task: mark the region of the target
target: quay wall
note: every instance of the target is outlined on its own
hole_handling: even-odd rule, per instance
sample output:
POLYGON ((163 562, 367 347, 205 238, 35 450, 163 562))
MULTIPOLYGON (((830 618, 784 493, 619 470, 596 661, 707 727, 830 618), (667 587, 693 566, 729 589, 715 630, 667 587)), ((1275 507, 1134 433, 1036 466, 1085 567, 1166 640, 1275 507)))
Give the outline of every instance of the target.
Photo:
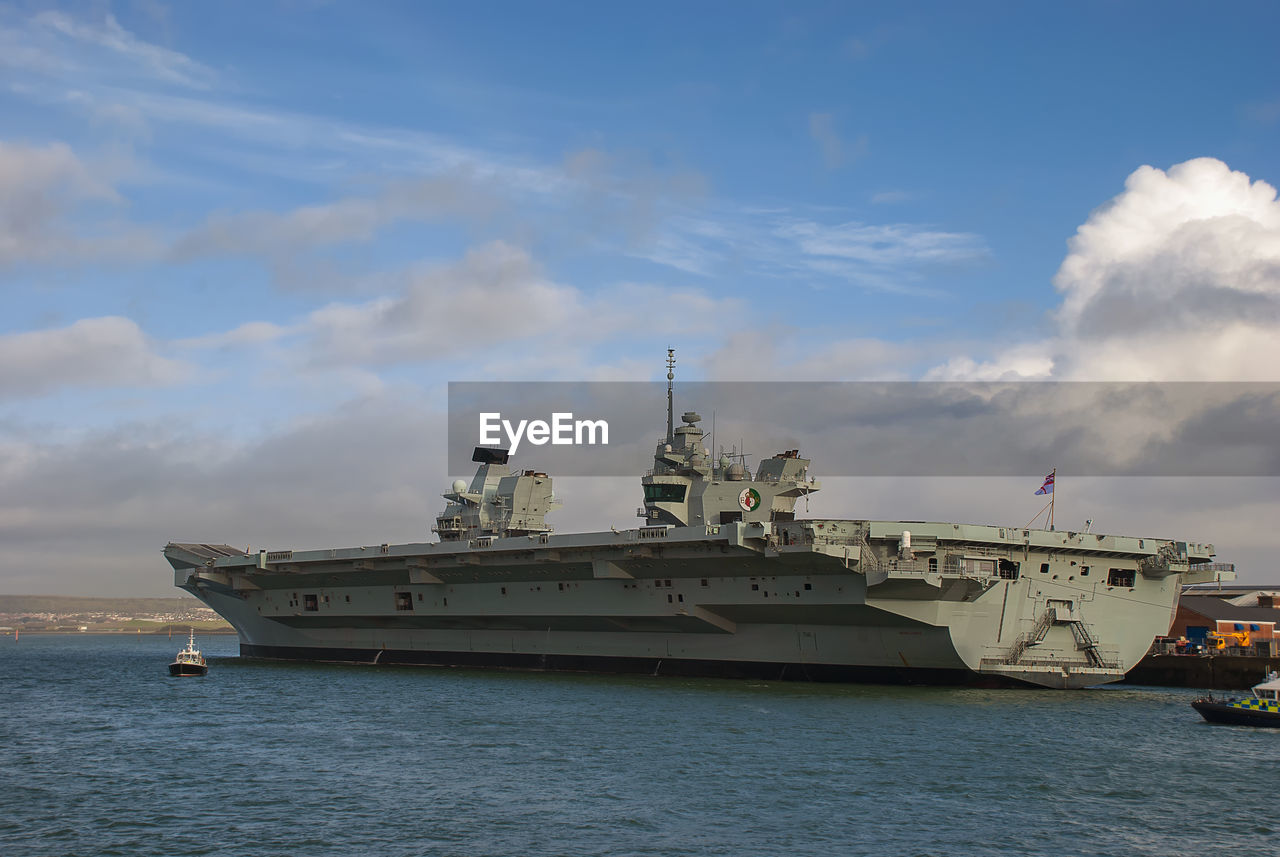
POLYGON ((1127 673, 1123 683, 1175 687, 1187 687, 1220 690, 1241 690, 1250 688, 1264 679, 1270 671, 1280 669, 1280 658, 1254 655, 1219 655, 1215 654, 1195 655, 1149 654, 1127 673))

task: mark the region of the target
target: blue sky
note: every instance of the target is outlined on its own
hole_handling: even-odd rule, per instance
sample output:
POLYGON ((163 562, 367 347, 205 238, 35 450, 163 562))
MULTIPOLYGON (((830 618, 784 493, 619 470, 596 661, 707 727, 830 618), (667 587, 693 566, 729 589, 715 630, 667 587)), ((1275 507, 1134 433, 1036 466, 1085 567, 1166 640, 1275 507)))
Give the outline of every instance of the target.
MULTIPOLYGON (((1163 380, 1274 380, 1276 321, 1266 312, 1229 308, 1280 296, 1275 185, 1280 179, 1280 8, 1272 3, 1125 3, 666 4, 218 3, 0 4, 0 437, 4 566, 47 569, 67 589, 79 578, 40 556, 72 550, 56 531, 114 532, 123 568, 169 538, 235 539, 262 518, 239 509, 233 497, 264 457, 305 433, 331 431, 349 456, 379 430, 428 443, 447 380, 659 378, 664 347, 680 348, 682 378, 1015 378, 1163 380), (158 483, 171 484, 188 464, 226 493, 186 518, 165 518, 175 499, 147 479, 93 476, 40 502, 22 499, 68 459, 109 469, 114 455, 134 456, 158 483), (1116 283, 1129 307, 1191 306, 1211 286, 1212 317, 1141 312, 1120 326, 1116 283), (107 498, 124 498, 118 520, 93 510, 107 498)), ((323 490, 345 498, 260 537, 406 539, 434 512, 438 461, 426 456, 371 507, 345 470, 326 485, 300 460, 279 503, 301 503, 323 490), (315 522, 322 512, 353 522, 349 534, 315 522), (391 534, 356 534, 392 519, 391 534)), ((1228 533, 1242 533, 1278 496, 1270 482, 1227 504, 1228 533)), ((33 592, 46 578, 0 569, 0 588, 33 592)), ((567 504, 560 528, 597 520, 567 504)))

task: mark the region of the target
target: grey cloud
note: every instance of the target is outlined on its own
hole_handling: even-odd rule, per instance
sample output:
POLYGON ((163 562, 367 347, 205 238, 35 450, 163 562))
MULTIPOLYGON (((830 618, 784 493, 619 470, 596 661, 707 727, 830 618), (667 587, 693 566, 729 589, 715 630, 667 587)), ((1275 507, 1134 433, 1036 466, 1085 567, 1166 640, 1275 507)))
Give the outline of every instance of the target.
POLYGON ((155 241, 151 233, 138 227, 105 220, 93 232, 77 229, 70 224, 70 217, 82 207, 94 204, 116 204, 122 200, 109 181, 75 155, 69 147, 62 143, 34 146, 0 141, 0 269, 20 263, 67 262, 131 258, 154 252, 155 241))
MULTIPOLYGON (((29 439, 6 450, 8 467, 0 468, 0 587, 9 592, 144 595, 169 594, 173 577, 158 550, 168 540, 223 542, 254 549, 317 548, 431 540, 430 527, 452 474, 447 473, 441 441, 442 416, 404 392, 344 403, 331 413, 286 427, 261 440, 237 446, 218 433, 179 423, 129 425, 64 444, 29 439)), ((1275 580, 1270 531, 1256 524, 1280 514, 1280 479, 1090 479, 1060 471, 1058 521, 1066 529, 1083 528, 1085 518, 1094 518, 1096 531, 1213 541, 1223 559, 1240 563, 1246 580, 1275 580)), ((830 478, 825 460, 813 465, 825 488, 807 504, 810 515, 882 519, 949 520, 1021 527, 1044 501, 1031 495, 1043 473, 1027 478, 830 478)), ((614 478, 557 478, 556 489, 567 505, 550 520, 559 532, 632 526, 640 495, 638 477, 648 463, 649 447, 627 474, 614 478)), ((770 450, 756 426, 742 426, 750 451, 770 450)), ((540 465, 535 455, 520 456, 530 466, 540 465)))
POLYGON ((846 143, 835 127, 834 116, 829 113, 810 113, 809 118, 809 133, 821 152, 826 169, 836 169, 864 157, 869 149, 869 136, 864 133, 855 137, 852 143, 846 143))
POLYGON ((591 361, 577 358, 602 343, 616 345, 632 337, 651 342, 653 336, 704 336, 719 325, 737 323, 743 309, 735 299, 715 299, 702 292, 623 283, 606 290, 588 292, 550 280, 527 250, 498 240, 472 248, 459 262, 422 268, 405 272, 399 293, 360 303, 333 303, 311 313, 299 328, 308 365, 313 367, 378 366, 430 361, 442 363, 468 356, 467 373, 496 373, 504 377, 527 377, 541 372, 581 374, 591 361), (637 307, 663 307, 649 328, 638 332, 634 324, 637 307))
POLYGON ((161 355, 133 321, 118 316, 82 320, 63 328, 0 335, 0 399, 40 396, 65 387, 121 387, 166 385, 178 382, 188 375, 191 367, 161 355))
MULTIPOLYGON (((1122 337, 1126 334, 1160 332, 1176 335, 1180 332, 1219 328, 1237 322, 1263 326, 1280 325, 1280 288, 1272 293, 1240 290, 1233 285, 1203 280, 1198 277, 1183 277, 1181 282, 1165 280, 1170 292, 1160 299, 1152 298, 1150 283, 1159 265, 1132 270, 1117 271, 1108 277, 1080 314, 1077 329, 1079 338, 1084 342, 1122 337)), ((1259 265, 1258 274, 1271 278, 1280 286, 1280 265, 1259 265)))
MULTIPOLYGON (((751 437, 760 456, 797 446, 815 459, 815 472, 849 476, 955 477, 1038 474, 1056 466, 1076 475, 1213 476, 1280 475, 1280 447, 1273 430, 1280 421, 1280 386, 1275 384, 957 383, 852 383, 682 383, 676 391, 680 409, 694 408, 707 417, 718 412, 718 446, 751 437)), ((451 469, 459 473, 479 439, 479 413, 496 411, 512 421, 550 418, 555 411, 608 421, 612 435, 608 447, 545 446, 523 452, 538 456, 540 468, 567 475, 626 474, 645 458, 663 414, 663 385, 640 383, 487 383, 450 385, 449 445, 451 469)))
POLYGON ((565 193, 561 207, 553 206, 549 221, 557 231, 576 236, 585 244, 611 244, 634 256, 664 259, 663 264, 698 273, 706 273, 696 260, 702 251, 691 244, 683 247, 664 226, 674 220, 688 220, 688 213, 702 202, 708 191, 707 179, 701 173, 677 166, 659 167, 650 158, 627 152, 610 152, 590 148, 569 152, 564 159, 565 193))
POLYGON ((810 113, 809 118, 809 133, 820 149, 824 164, 829 169, 836 169, 844 163, 844 147, 843 142, 834 127, 833 116, 829 113, 810 113))
POLYGON ((333 202, 300 207, 283 213, 256 211, 213 215, 201 226, 178 239, 171 249, 171 256, 179 261, 207 256, 242 255, 288 258, 302 251, 327 248, 353 242, 368 241, 380 230, 398 221, 413 220, 424 221, 450 217, 480 218, 490 216, 499 208, 498 199, 476 177, 461 171, 453 175, 388 183, 379 193, 366 197, 350 197, 333 202))
POLYGON ((256 443, 236 448, 215 435, 173 425, 128 425, 66 445, 28 443, 20 466, 0 472, 0 585, 8 592, 53 592, 87 594, 166 594, 173 578, 158 551, 167 540, 212 541, 259 547, 313 547, 427 540, 436 505, 433 496, 446 489, 442 452, 432 445, 434 417, 418 406, 401 398, 350 402, 333 414, 289 427, 256 443))
POLYGON ((1246 118, 1253 122, 1264 125, 1274 125, 1280 121, 1280 98, 1267 101, 1254 102, 1244 105, 1243 112, 1246 118))
POLYGON ((431 359, 471 341, 475 345, 535 334, 559 321, 581 318, 580 295, 574 290, 544 280, 532 258, 524 251, 500 241, 472 249, 459 263, 407 273, 405 290, 397 297, 384 297, 362 304, 331 304, 312 313, 307 322, 310 358, 320 365, 382 365, 431 359))

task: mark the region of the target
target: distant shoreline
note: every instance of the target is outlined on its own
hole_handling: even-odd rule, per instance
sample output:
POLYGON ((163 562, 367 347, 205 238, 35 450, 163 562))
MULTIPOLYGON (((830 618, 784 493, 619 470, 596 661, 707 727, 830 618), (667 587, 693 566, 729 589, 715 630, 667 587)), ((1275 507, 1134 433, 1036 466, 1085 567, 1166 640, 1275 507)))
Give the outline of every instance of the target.
MULTIPOLYGON (((191 626, 174 626, 171 634, 169 629, 139 631, 138 629, 92 629, 84 631, 63 629, 55 630, 40 629, 34 630, 19 628, 19 639, 24 636, 92 636, 96 635, 115 636, 181 636, 187 634, 191 626)), ((196 636, 234 636, 237 632, 232 628, 201 629, 195 628, 196 636)), ((0 639, 7 638, 12 639, 14 635, 12 629, 0 632, 0 639)))

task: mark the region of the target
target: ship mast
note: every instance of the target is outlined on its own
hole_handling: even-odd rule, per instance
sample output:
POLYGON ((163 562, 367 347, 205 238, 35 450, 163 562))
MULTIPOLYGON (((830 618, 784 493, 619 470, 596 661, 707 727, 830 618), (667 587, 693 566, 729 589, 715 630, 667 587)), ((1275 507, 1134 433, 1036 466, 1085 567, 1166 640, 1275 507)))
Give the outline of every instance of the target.
POLYGON ((674 444, 673 407, 673 385, 675 360, 673 348, 667 348, 668 353, 666 363, 667 367, 668 393, 667 425, 666 444, 674 444))

